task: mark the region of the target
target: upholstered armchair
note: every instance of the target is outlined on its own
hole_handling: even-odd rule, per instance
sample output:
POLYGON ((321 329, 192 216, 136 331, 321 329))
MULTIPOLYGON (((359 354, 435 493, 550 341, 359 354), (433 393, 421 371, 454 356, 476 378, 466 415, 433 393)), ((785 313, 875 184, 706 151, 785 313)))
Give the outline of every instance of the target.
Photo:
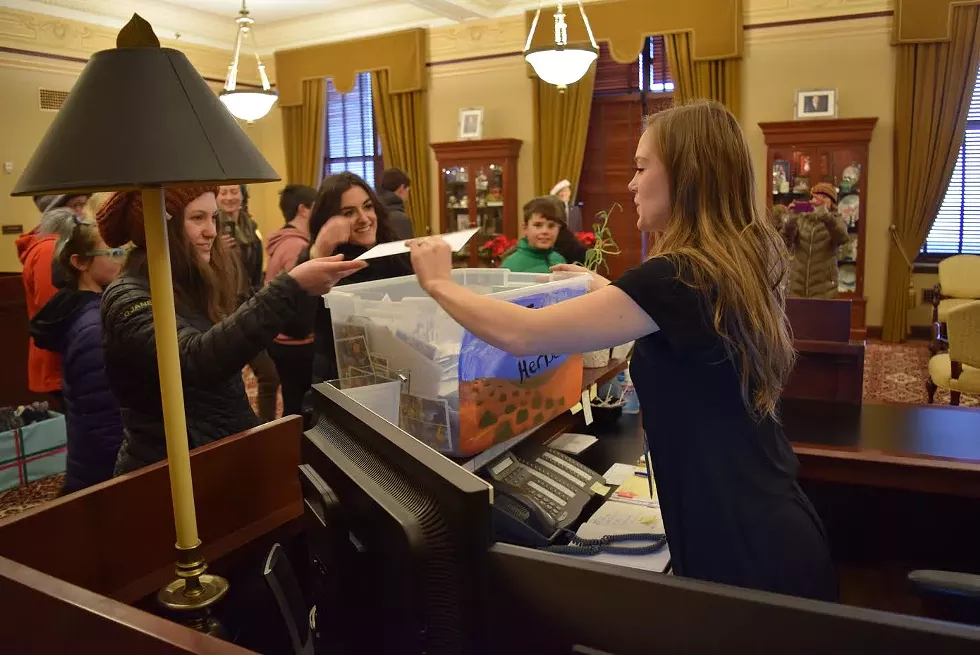
POLYGON ((929 350, 934 354, 944 349, 948 338, 945 330, 949 312, 954 308, 980 298, 980 255, 956 255, 942 260, 938 266, 939 281, 935 288, 933 303, 933 316, 934 338, 929 350))
POLYGON ((961 393, 980 394, 980 299, 960 304, 948 312, 946 323, 948 330, 948 353, 933 355, 928 364, 930 378, 927 383, 928 401, 933 403, 935 392, 939 387, 950 390, 950 405, 959 405, 961 393))

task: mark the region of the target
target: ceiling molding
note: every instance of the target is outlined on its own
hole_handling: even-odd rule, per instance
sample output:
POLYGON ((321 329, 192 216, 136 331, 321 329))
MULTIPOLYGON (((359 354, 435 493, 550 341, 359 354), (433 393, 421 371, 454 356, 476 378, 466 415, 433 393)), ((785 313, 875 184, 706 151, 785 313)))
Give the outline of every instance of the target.
MULTIPOLYGON (((472 20, 520 13, 528 6, 537 6, 536 0, 379 0, 340 8, 329 12, 320 11, 289 20, 267 21, 256 13, 255 37, 259 54, 266 56, 275 51, 362 37, 419 27, 437 27, 462 23, 472 20)), ((157 0, 4 0, 5 6, 17 10, 112 28, 119 30, 136 11, 151 24, 160 38, 231 50, 235 37, 234 12, 224 17, 213 13, 157 0)))
MULTIPOLYGON (((312 10, 308 15, 284 20, 264 21, 259 8, 256 12, 255 36, 259 53, 265 57, 275 51, 358 38, 418 27, 459 29, 458 33, 432 44, 435 52, 445 49, 458 57, 458 43, 446 42, 478 38, 468 35, 460 39, 470 26, 482 24, 488 38, 510 41, 517 35, 508 21, 505 34, 495 35, 499 28, 486 26, 485 18, 521 17, 525 10, 538 8, 538 0, 369 0, 358 4, 347 4, 328 12, 312 10)), ((224 16, 200 9, 159 0, 4 0, 4 7, 119 30, 136 10, 150 22, 160 39, 231 51, 235 37, 234 13, 224 16)), ((744 25, 804 18, 822 18, 890 9, 895 5, 894 0, 742 0, 744 25)), ((554 0, 548 0, 542 7, 542 19, 549 19, 554 8, 554 0)), ((588 14, 588 4, 602 0, 583 0, 588 14)), ((571 14, 575 2, 569 2, 566 11, 571 14)), ((447 58, 447 52, 438 54, 435 58, 447 58)))

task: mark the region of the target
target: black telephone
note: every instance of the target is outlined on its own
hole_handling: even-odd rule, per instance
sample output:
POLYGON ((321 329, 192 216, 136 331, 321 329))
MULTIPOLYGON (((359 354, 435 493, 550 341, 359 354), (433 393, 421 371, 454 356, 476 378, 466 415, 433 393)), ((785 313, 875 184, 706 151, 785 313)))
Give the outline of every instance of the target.
POLYGON ((567 528, 577 520, 592 496, 608 497, 609 490, 601 476, 563 453, 547 447, 532 447, 521 451, 507 453, 490 463, 485 470, 494 487, 494 533, 499 540, 532 547, 540 547, 550 545, 561 531, 567 528))

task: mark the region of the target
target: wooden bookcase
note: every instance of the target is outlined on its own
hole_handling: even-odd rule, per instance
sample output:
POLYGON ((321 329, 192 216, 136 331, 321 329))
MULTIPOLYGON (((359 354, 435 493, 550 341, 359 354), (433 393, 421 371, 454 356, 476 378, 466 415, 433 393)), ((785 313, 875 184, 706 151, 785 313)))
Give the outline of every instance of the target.
POLYGON ((851 339, 866 339, 866 299, 864 295, 864 274, 866 222, 869 175, 869 145, 877 117, 847 119, 823 119, 760 123, 768 150, 766 170, 759 172, 766 177, 767 208, 770 212, 774 204, 789 205, 792 201, 810 199, 809 187, 821 181, 831 182, 839 189, 839 209, 848 221, 853 244, 842 246, 839 262, 840 280, 838 298, 851 300, 851 339), (778 181, 787 178, 788 185, 776 189, 777 166, 784 172, 778 181))
POLYGON ((457 264, 475 267, 488 264, 478 254, 479 247, 489 239, 498 234, 516 237, 519 230, 517 199, 517 167, 522 141, 518 139, 485 139, 431 144, 439 166, 439 182, 440 232, 445 233, 475 227, 482 229, 457 256, 457 264))

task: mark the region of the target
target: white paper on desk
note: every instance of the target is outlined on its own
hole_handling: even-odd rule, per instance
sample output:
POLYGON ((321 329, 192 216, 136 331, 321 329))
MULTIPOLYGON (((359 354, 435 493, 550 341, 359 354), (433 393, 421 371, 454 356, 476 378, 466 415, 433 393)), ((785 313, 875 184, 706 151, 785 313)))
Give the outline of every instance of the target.
POLYGON ((571 455, 578 455, 590 446, 599 440, 594 436, 574 433, 566 433, 554 439, 548 443, 548 446, 571 455))
MULTIPOLYGON (((585 524, 581 525, 576 534, 582 539, 598 539, 604 536, 635 533, 663 534, 663 526, 659 510, 640 506, 624 504, 614 501, 607 501, 585 524)), ((602 552, 597 555, 589 556, 590 560, 621 566, 662 573, 670 562, 669 548, 665 545, 662 549, 654 553, 645 555, 614 554, 602 552)), ((639 545, 639 541, 631 545, 639 545)))
POLYGON ((617 487, 625 483, 628 479, 634 475, 634 468, 632 464, 616 463, 609 468, 603 476, 605 480, 606 485, 617 487))
POLYGON ((664 530, 662 515, 659 508, 620 502, 616 500, 607 500, 592 516, 587 523, 602 529, 607 530, 606 534, 644 533, 663 534, 664 530))
MULTIPOLYGON (((378 244, 366 252, 356 258, 356 260, 364 260, 406 253, 410 251, 407 245, 410 240, 405 240, 378 244)), ((432 238, 442 238, 449 244, 453 252, 457 252, 475 235, 479 228, 473 228, 466 230, 440 235, 432 238)))

